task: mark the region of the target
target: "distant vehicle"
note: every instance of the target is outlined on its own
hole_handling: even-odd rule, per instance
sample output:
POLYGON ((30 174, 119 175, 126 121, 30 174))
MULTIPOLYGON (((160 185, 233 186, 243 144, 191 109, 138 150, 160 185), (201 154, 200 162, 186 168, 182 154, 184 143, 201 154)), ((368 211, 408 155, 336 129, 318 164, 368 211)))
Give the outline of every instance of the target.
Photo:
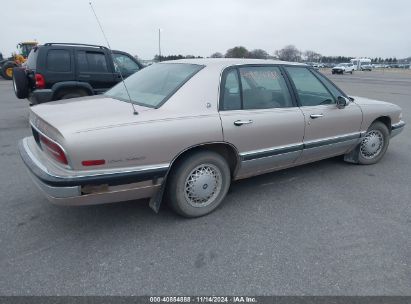
POLYGON ((307 65, 315 69, 315 70, 319 70, 318 64, 313 62, 306 62, 307 65))
POLYGON ((371 59, 367 58, 354 58, 356 59, 351 59, 350 61, 353 65, 355 70, 370 70, 372 69, 371 64, 371 59))
POLYGON ((377 163, 384 155, 392 138, 404 130, 401 108, 393 104, 359 97, 350 98, 323 75, 307 65, 280 61, 243 59, 185 59, 154 64, 126 79, 127 88, 120 83, 101 96, 53 102, 49 105, 41 105, 30 108, 30 123, 33 136, 24 138, 19 144, 20 154, 34 181, 50 200, 58 204, 77 205, 98 204, 147 198, 151 198, 151 206, 157 210, 163 198, 178 213, 187 217, 203 216, 216 209, 223 202, 232 181, 340 155, 348 162, 368 165, 377 163))
POLYGON ((4 59, 0 59, 0 74, 3 78, 7 80, 11 80, 13 76, 13 68, 16 67, 23 66, 21 65, 25 63, 30 52, 38 43, 35 41, 31 41, 27 42, 22 42, 17 45, 18 53, 13 53, 11 57, 4 59))
POLYGON ((369 64, 362 64, 360 68, 361 71, 372 71, 373 67, 371 63, 369 64))
POLYGON ((350 63, 341 63, 332 68, 332 74, 341 74, 348 73, 353 74, 353 72, 355 69, 355 67, 350 63))
POLYGON ((13 85, 16 96, 20 99, 28 98, 31 104, 35 105, 56 100, 100 94, 111 88, 121 80, 121 75, 125 78, 138 71, 144 67, 135 57, 127 53, 119 51, 111 51, 107 48, 103 46, 83 44, 67 43, 47 43, 36 47, 31 51, 23 68, 14 68, 13 79, 13 85))

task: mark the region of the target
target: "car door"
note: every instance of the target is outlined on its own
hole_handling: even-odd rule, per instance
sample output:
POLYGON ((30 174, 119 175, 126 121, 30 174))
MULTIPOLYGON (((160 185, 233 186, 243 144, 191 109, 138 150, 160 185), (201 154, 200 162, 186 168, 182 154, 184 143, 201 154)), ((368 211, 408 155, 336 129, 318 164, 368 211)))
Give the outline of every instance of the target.
POLYGON ((230 143, 236 147, 241 157, 241 165, 237 175, 238 178, 246 177, 292 164, 302 152, 302 144, 304 129, 304 118, 302 112, 295 104, 286 81, 279 67, 267 65, 268 66, 243 66, 226 69, 223 74, 220 90, 220 102, 219 107, 224 137, 225 141, 230 143))
POLYGON ((298 162, 307 162, 332 156, 343 154, 357 143, 360 137, 360 129, 362 118, 362 112, 358 105, 350 101, 347 106, 339 109, 336 105, 336 100, 339 95, 344 96, 344 94, 322 75, 305 67, 295 66, 289 66, 284 68, 293 84, 305 121, 304 150, 298 162))
POLYGON ((77 74, 77 80, 81 82, 86 82, 90 84, 95 92, 96 93, 101 93, 112 87, 115 83, 113 73, 107 59, 106 53, 102 50, 98 49, 92 49, 88 50, 76 50, 76 54, 77 74))

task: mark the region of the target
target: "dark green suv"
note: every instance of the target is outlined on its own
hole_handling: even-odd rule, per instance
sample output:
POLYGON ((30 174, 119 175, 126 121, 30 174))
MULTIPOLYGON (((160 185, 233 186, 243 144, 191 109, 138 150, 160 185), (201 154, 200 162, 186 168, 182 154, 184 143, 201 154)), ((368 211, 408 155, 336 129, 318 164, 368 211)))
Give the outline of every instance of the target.
POLYGON ((143 68, 143 65, 135 58, 127 53, 119 51, 112 51, 103 46, 82 44, 62 43, 48 43, 35 47, 29 54, 27 62, 21 67, 14 69, 13 78, 13 85, 16 96, 20 99, 28 98, 31 104, 38 104, 56 100, 100 94, 106 91, 120 81, 143 68))

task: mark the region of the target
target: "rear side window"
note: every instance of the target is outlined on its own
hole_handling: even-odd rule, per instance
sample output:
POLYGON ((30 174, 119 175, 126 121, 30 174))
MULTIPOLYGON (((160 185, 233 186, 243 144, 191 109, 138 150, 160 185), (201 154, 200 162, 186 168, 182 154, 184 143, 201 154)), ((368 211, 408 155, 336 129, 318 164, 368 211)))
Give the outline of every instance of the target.
POLYGON ((47 68, 49 71, 58 72, 70 72, 71 63, 70 52, 67 50, 49 50, 47 56, 47 68))
POLYGON ((224 88, 222 93, 223 95, 223 99, 222 110, 241 110, 241 104, 240 85, 238 77, 238 73, 236 69, 231 69, 226 75, 224 82, 224 88))
POLYGON ((105 54, 100 52, 78 51, 77 54, 77 62, 78 68, 80 72, 108 72, 107 62, 106 59, 105 54))
POLYGON ((233 69, 228 71, 223 78, 221 97, 222 100, 220 108, 222 110, 259 109, 282 108, 289 107, 293 107, 292 100, 286 83, 278 67, 272 66, 251 66, 249 67, 242 67, 233 69), (240 79, 237 78, 239 73, 240 79))
POLYGON ((29 54, 28 58, 26 62, 27 67, 32 70, 35 70, 36 68, 37 59, 39 50, 38 48, 33 48, 29 54))

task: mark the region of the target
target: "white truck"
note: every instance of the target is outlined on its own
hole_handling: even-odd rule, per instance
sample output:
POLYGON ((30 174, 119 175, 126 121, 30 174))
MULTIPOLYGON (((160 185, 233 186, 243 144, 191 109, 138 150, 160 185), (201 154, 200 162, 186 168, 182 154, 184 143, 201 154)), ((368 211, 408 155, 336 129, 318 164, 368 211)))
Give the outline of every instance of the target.
POLYGON ((355 58, 350 60, 356 70, 366 71, 366 70, 370 71, 372 70, 371 59, 367 58, 355 58))

